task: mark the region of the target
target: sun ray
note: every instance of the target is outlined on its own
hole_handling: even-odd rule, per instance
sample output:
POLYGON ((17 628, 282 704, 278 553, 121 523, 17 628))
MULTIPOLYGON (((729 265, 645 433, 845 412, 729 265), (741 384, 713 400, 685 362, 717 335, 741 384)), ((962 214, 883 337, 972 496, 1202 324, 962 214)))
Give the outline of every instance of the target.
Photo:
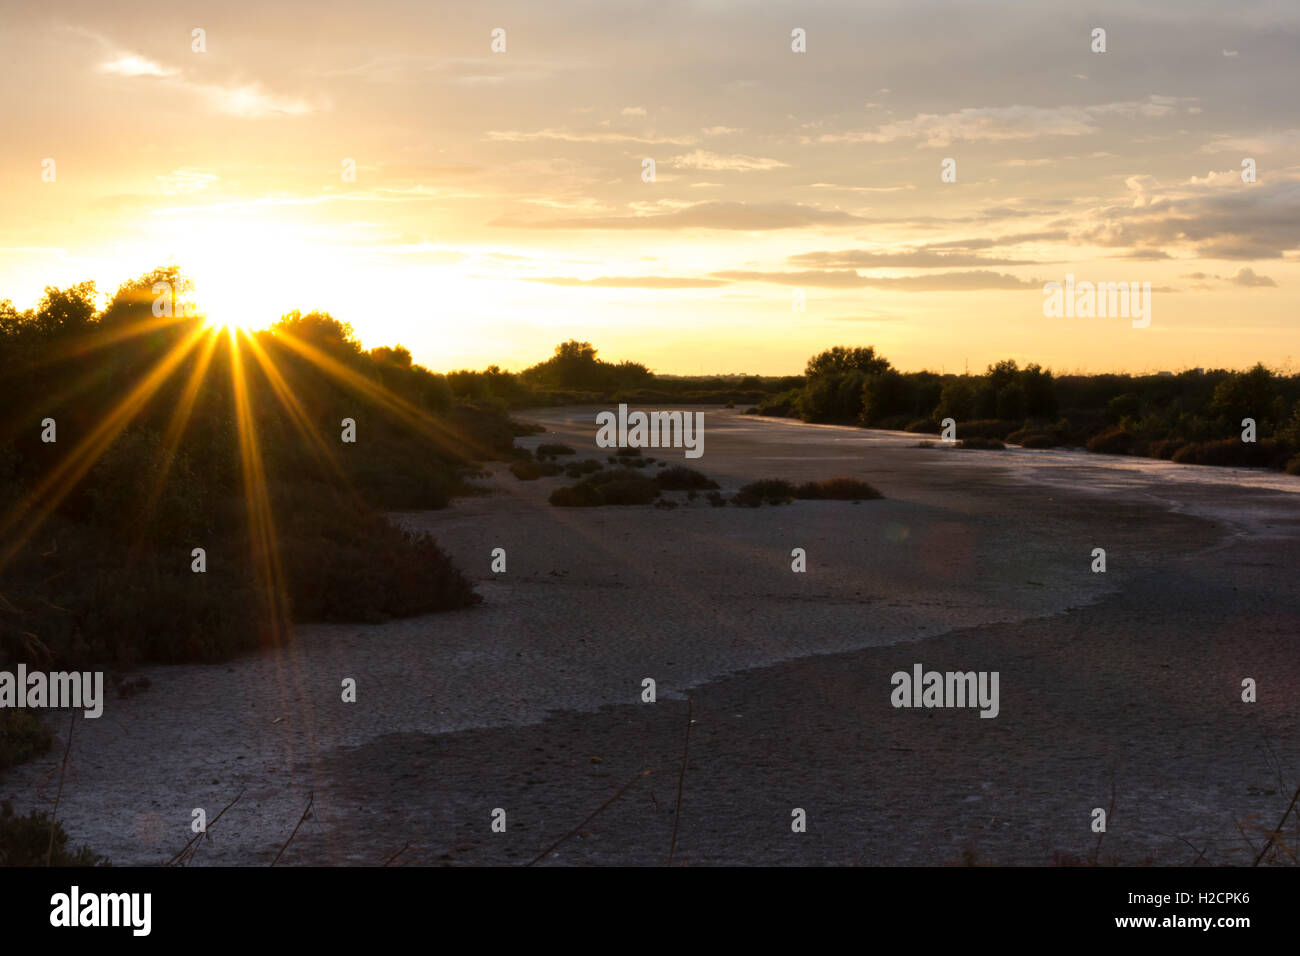
POLYGON ((276 396, 288 413, 296 429, 308 440, 309 448, 317 462, 334 473, 360 501, 337 457, 314 426, 301 404, 294 395, 288 383, 259 342, 256 334, 246 334, 244 340, 276 396))
MULTIPOLYGON (((40 357, 29 367, 34 370, 52 365, 56 362, 82 358, 100 349, 147 332, 157 331, 185 320, 172 317, 135 323, 108 333, 98 331, 82 336, 52 350, 51 354, 40 357)), ((43 392, 27 405, 10 413, 5 428, 10 430, 19 422, 26 422, 36 408, 58 408, 81 395, 102 381, 102 369, 89 364, 82 373, 56 392, 43 392)))
POLYGON ((198 326, 170 349, 121 401, 65 458, 61 460, 26 499, 14 507, 0 525, 0 533, 7 533, 17 524, 21 524, 21 530, 14 534, 0 554, 0 569, 7 565, 62 501, 76 486, 138 412, 166 381, 208 330, 198 326))
POLYGON ((342 363, 284 329, 272 329, 276 341, 288 346, 341 383, 375 402, 429 439, 435 446, 458 457, 462 457, 466 449, 480 457, 492 457, 492 449, 468 436, 453 431, 420 408, 356 372, 342 363))
POLYGON ((248 516, 251 556, 258 579, 265 589, 271 640, 277 645, 289 635, 289 619, 282 565, 275 533, 275 525, 266 480, 265 470, 249 395, 246 371, 239 342, 242 335, 231 328, 228 333, 231 345, 231 371, 244 496, 248 516))
MULTIPOLYGON (((161 465, 159 472, 141 508, 141 513, 147 513, 155 506, 164 490, 181 441, 220 338, 209 331, 205 339, 203 347, 170 419, 160 447, 161 465)), ((138 546, 132 550, 132 558, 138 553, 138 546)))
MULTIPOLYGON (((241 343, 252 343, 254 334, 229 327, 231 364, 245 501, 249 519, 250 544, 254 566, 265 591, 271 641, 276 653, 275 666, 284 711, 292 709, 296 700, 302 699, 307 682, 301 672, 301 658, 296 655, 287 656, 294 673, 286 678, 284 656, 280 653, 293 637, 288 594, 258 436, 253 416, 241 343)), ((308 702, 300 715, 308 753, 314 773, 320 774, 320 755, 315 743, 316 736, 314 712, 308 702)), ((286 722, 282 735, 286 753, 292 756, 297 741, 286 722)), ((259 348, 255 343, 248 348, 256 355, 259 348)))

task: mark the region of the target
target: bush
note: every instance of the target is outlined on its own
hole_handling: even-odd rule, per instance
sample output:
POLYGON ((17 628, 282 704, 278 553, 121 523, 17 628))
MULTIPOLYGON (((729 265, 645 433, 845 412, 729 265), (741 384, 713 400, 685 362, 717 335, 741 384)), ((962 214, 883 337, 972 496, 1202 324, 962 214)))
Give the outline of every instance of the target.
POLYGON ((1290 475, 1300 475, 1300 453, 1288 460, 1286 467, 1286 473, 1290 475))
POLYGON ((626 505, 647 504, 660 496, 660 489, 656 482, 634 471, 626 470, 600 472, 571 487, 558 489, 549 498, 550 504, 558 506, 575 507, 609 505, 626 505))
POLYGON ((521 460, 513 462, 508 466, 511 473, 521 481, 529 481, 560 474, 564 469, 556 463, 521 460))
POLYGON ((1004 437, 1003 441, 1008 444, 1017 444, 1023 447, 1046 448, 1055 447, 1061 443, 1057 430, 1054 426, 1037 425, 1032 427, 1025 427, 1012 432, 1004 437), (1033 441, 1032 446, 1026 443, 1033 441))
POLYGON ((725 507, 727 503, 727 499, 718 491, 714 491, 705 496, 711 507, 725 507))
POLYGON ((965 421, 958 419, 958 435, 962 438, 990 438, 1005 441, 1019 426, 1017 422, 1000 419, 980 419, 965 421))
POLYGON ((821 481, 804 483, 795 490, 795 497, 800 499, 819 500, 851 500, 855 501, 879 499, 884 496, 869 483, 848 477, 835 477, 821 481))
POLYGON ((599 484, 598 489, 602 498, 602 503, 608 505, 636 505, 649 503, 661 494, 656 482, 635 473, 599 484))
POLYGON ((1023 448, 1030 449, 1048 449, 1057 447, 1057 441, 1050 436, 1043 434, 1033 434, 1024 438, 1020 443, 1023 448))
POLYGON ((772 505, 788 504, 795 499, 795 488, 790 482, 780 479, 766 479, 750 483, 742 487, 732 499, 732 503, 739 506, 758 507, 765 503, 772 505))
POLYGON ((1177 450, 1171 458, 1176 463, 1238 467, 1268 467, 1286 453, 1279 451, 1276 441, 1269 439, 1257 442, 1246 443, 1237 438, 1214 441, 1190 443, 1177 450))
POLYGON ((543 443, 538 446, 536 450, 537 454, 554 456, 563 455, 572 455, 576 454, 574 449, 561 443, 543 443))
POLYGON ((46 753, 51 746, 52 733, 31 711, 6 708, 0 710, 0 771, 46 753))
POLYGON ((603 467, 601 463, 593 459, 588 459, 578 462, 570 462, 564 468, 565 475, 570 478, 578 478, 601 471, 603 467))
POLYGON ((654 479, 661 490, 707 490, 720 488, 718 484, 700 472, 690 468, 679 465, 665 468, 656 475, 654 479))
POLYGON ((1108 428, 1089 439, 1086 444, 1087 450, 1094 453, 1123 455, 1132 453, 1136 441, 1133 435, 1121 427, 1116 426, 1108 428))
POLYGON ((1151 457, 1166 460, 1172 460, 1177 453, 1190 443, 1182 439, 1165 439, 1152 442, 1149 447, 1147 454, 1151 457))
POLYGON ((995 439, 976 436, 964 439, 956 443, 956 447, 964 449, 979 450, 1004 450, 1006 446, 1002 441, 995 439))
POLYGON ((74 853, 67 850, 68 836, 60 823, 53 824, 53 850, 50 854, 51 821, 48 813, 34 810, 24 817, 16 816, 10 801, 2 801, 0 805, 0 866, 27 867, 45 866, 48 852, 50 865, 82 867, 109 865, 107 860, 84 846, 74 853))
MULTIPOLYGON (((331 521, 322 523, 315 508, 300 516, 287 506, 276 511, 284 516, 281 556, 291 609, 295 620, 378 622, 393 618, 468 607, 482 601, 470 583, 430 535, 403 530, 389 521, 385 515, 347 504, 340 498, 331 507, 331 521)), ((297 488, 277 496, 302 499, 311 489, 297 488)))

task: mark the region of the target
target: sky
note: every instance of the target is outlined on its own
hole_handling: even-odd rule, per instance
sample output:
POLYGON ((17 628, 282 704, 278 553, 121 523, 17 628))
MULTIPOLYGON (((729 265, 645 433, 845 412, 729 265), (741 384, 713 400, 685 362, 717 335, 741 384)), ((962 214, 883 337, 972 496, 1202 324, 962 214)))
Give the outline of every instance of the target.
POLYGON ((94 279, 103 293, 162 264, 178 263, 194 280, 200 305, 214 322, 265 326, 290 309, 322 309, 351 324, 366 347, 402 343, 429 369, 528 367, 569 337, 590 341, 605 359, 642 361, 660 373, 799 373, 809 355, 833 345, 873 345, 902 370, 974 371, 1006 357, 1071 373, 1265 365, 1293 371, 1300 354, 1296 291, 1300 286, 1300 4, 1176 2, 751 2, 747 0, 524 2, 57 3, 10 0, 0 12, 0 297, 29 308, 47 287, 94 279), (1046 315, 1044 285, 1074 281, 1150 283, 1150 323, 1141 328, 1124 316, 1046 315))

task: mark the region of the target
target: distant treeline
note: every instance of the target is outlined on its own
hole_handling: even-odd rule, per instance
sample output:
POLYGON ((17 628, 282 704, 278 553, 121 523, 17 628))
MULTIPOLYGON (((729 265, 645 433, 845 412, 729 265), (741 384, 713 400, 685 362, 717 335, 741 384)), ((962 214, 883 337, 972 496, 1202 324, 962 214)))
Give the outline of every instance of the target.
POLYGON ((47 291, 37 307, 22 312, 0 301, 0 666, 20 660, 39 667, 126 667, 146 661, 213 660, 287 638, 287 620, 371 621, 467 606, 478 600, 469 583, 431 539, 406 533, 387 520, 385 511, 443 508, 454 495, 472 493, 479 460, 509 457, 520 427, 495 408, 456 398, 444 378, 415 365, 402 347, 363 350, 349 327, 322 313, 290 313, 265 332, 234 334, 173 311, 185 282, 176 269, 159 269, 123 285, 101 310, 91 283, 47 291))
POLYGON ((1139 376, 1115 374, 1058 376, 1034 363, 1021 368, 1015 360, 998 361, 981 374, 965 375, 897 371, 871 347, 835 347, 809 359, 803 382, 756 403, 756 414, 937 434, 944 418, 954 419, 958 438, 995 439, 1033 447, 1083 446, 1095 452, 1156 457, 1183 463, 1271 467, 1300 475, 1300 376, 1279 376, 1260 364, 1244 372, 1222 369, 1139 376), (1253 419, 1255 441, 1243 441, 1244 419, 1253 419))
POLYGON ((515 374, 493 365, 482 371, 459 370, 447 373, 446 380, 452 394, 462 399, 497 404, 504 408, 511 408, 606 402, 692 404, 753 404, 782 391, 803 385, 803 375, 778 378, 751 376, 658 377, 641 363, 630 361, 612 363, 601 360, 591 343, 572 340, 557 345, 551 358, 515 374))

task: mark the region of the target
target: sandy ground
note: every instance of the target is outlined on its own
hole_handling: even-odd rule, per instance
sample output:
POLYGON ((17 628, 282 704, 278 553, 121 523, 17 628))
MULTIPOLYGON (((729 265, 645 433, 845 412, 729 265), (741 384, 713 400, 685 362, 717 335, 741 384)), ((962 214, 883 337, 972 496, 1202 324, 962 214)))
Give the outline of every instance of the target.
MULTIPOLYGON (((477 582, 485 604, 467 611, 369 626, 302 626, 295 646, 217 666, 149 667, 150 691, 107 703, 102 719, 78 722, 60 813, 69 831, 121 865, 160 863, 187 842, 194 807, 211 817, 243 790, 193 861, 197 864, 263 865, 277 854, 313 794, 314 806, 283 862, 377 864, 402 849, 400 863, 513 864, 534 859, 644 770, 654 769, 547 858, 557 864, 662 864, 669 853, 688 702, 694 714, 676 851, 679 864, 940 864, 971 856, 990 863, 1037 864, 1093 852, 1092 808, 1114 806, 1100 855, 1127 864, 1250 863, 1251 826, 1273 826, 1300 780, 1300 586, 1300 478, 1245 470, 1210 469, 1071 452, 980 452, 916 447, 917 436, 758 419, 710 407, 703 459, 665 449, 662 458, 701 469, 731 491, 753 478, 859 476, 878 486, 887 500, 714 510, 701 499, 676 508, 555 509, 545 499, 565 478, 522 483, 497 466, 493 495, 398 519, 435 535, 477 582), (976 709, 893 709, 890 676, 918 662, 926 669, 999 672, 1000 715, 981 720, 976 709), (791 548, 807 550, 807 573, 791 573, 791 548), (1258 681, 1258 702, 1241 702, 1242 678, 1258 681), (340 701, 341 680, 357 680, 358 702, 340 701), (506 573, 489 570, 493 548, 506 549, 506 573), (1107 573, 1090 571, 1095 547, 1107 550, 1107 573), (657 702, 640 701, 645 677, 657 681, 657 702), (506 810, 506 833, 491 832, 493 809, 506 810), (791 832, 793 809, 806 811, 807 832, 791 832)), ((565 408, 530 415, 549 429, 520 443, 561 440, 596 458, 594 409, 565 408)), ((24 809, 53 796, 52 755, 0 780, 0 794, 24 809)))

